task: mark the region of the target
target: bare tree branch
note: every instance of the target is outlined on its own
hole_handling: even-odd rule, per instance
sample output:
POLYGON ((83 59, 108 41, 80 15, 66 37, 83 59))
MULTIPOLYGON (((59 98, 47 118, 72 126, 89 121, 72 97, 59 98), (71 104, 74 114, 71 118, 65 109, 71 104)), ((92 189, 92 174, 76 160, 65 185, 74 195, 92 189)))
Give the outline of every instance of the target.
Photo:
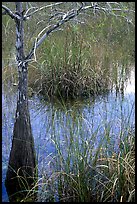
POLYGON ((57 3, 56 3, 44 6, 40 8, 35 8, 37 9, 32 12, 28 14, 26 14, 30 11, 29 10, 33 8, 34 10, 34 7, 28 9, 25 14, 24 17, 27 18, 31 16, 37 12, 38 12, 46 8, 48 8, 54 6, 59 5, 65 2, 59 2, 57 3))
POLYGON ((20 19, 22 18, 18 15, 13 13, 9 8, 4 5, 2 5, 2 7, 4 10, 5 11, 1 14, 5 15, 8 14, 11 18, 15 20, 16 19, 20 19))
POLYGON ((69 21, 71 19, 78 15, 81 10, 83 6, 83 4, 84 3, 80 2, 81 4, 80 8, 76 10, 70 10, 72 11, 65 13, 66 14, 62 15, 62 19, 59 21, 51 28, 44 34, 43 35, 38 41, 37 44, 35 40, 35 42, 32 49, 28 55, 27 54, 26 60, 30 60, 34 53, 36 48, 37 49, 39 47, 49 34, 65 23, 69 21))
MULTIPOLYGON (((128 12, 132 12, 136 13, 134 12, 136 11, 127 9, 119 8, 112 8, 110 5, 110 3, 113 3, 111 2, 106 2, 108 6, 109 7, 102 7, 97 4, 94 4, 86 6, 83 7, 82 10, 85 10, 93 8, 97 10, 98 10, 102 11, 100 10, 107 12, 112 12, 113 14, 113 11, 117 11, 128 12)), ((113 2, 115 3, 116 3, 118 2, 113 2)))
MULTIPOLYGON (((27 60, 25 61, 29 61, 32 57, 34 55, 36 61, 36 56, 35 54, 36 50, 42 43, 47 37, 49 34, 55 31, 61 26, 65 23, 69 21, 79 15, 79 13, 85 12, 87 10, 91 10, 94 15, 96 14, 96 11, 101 11, 106 14, 112 15, 116 17, 120 17, 124 18, 127 22, 132 24, 133 25, 132 19, 128 19, 130 18, 126 16, 126 13, 133 12, 134 14, 135 10, 130 10, 126 8, 121 4, 117 2, 75 2, 75 6, 71 5, 71 8, 67 8, 67 12, 65 9, 56 9, 56 7, 54 6, 60 5, 67 2, 53 2, 53 3, 39 8, 34 6, 28 7, 24 15, 20 16, 15 13, 15 14, 8 8, 2 4, 2 8, 4 9, 3 15, 7 14, 12 17, 10 18, 17 19, 15 18, 25 20, 40 11, 46 8, 50 8, 55 7, 55 9, 50 16, 48 23, 53 22, 49 25, 48 25, 38 34, 31 50, 25 59, 27 60), (39 36, 43 35, 42 36, 42 37, 39 36)), ((79 21, 76 18, 77 22, 79 21)))
MULTIPOLYGON (((42 43, 47 37, 47 36, 58 28, 65 23, 77 16, 81 11, 86 11, 84 10, 90 9, 94 10, 95 13, 95 10, 99 10, 104 12, 107 13, 117 16, 119 16, 119 15, 114 13, 114 11, 123 12, 130 12, 128 11, 130 10, 117 7, 119 8, 114 8, 109 4, 112 3, 117 4, 117 2, 105 2, 107 3, 106 5, 108 6, 104 7, 99 5, 98 2, 90 2, 91 4, 87 6, 86 6, 84 2, 76 2, 76 3, 79 7, 79 8, 74 10, 74 9, 71 10, 66 12, 66 13, 62 11, 61 12, 57 12, 52 15, 49 20, 50 23, 51 19, 53 20, 56 17, 60 17, 61 19, 62 20, 58 20, 58 22, 53 25, 50 25, 43 29, 37 36, 32 49, 29 53, 26 58, 26 60, 30 60, 32 56, 33 56, 36 51, 36 50, 42 43), (49 27, 51 27, 49 30, 44 33, 42 37, 38 40, 39 36, 49 27)), ((40 8, 36 10, 28 15, 26 15, 27 17, 33 14, 42 9, 53 6, 54 5, 54 6, 58 4, 62 4, 64 2, 60 2, 56 4, 54 4, 48 5, 40 8)), ((133 23, 127 17, 121 16, 124 18, 130 23, 133 23)), ((36 55, 35 58, 36 60, 36 55)))

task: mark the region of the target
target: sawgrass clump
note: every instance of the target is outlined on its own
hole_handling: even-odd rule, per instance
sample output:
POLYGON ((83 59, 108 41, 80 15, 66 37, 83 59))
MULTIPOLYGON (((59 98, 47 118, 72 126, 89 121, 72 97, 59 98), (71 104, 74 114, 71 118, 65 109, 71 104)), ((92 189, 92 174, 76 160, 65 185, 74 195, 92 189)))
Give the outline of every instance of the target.
MULTIPOLYGON (((56 155, 50 155, 51 160, 48 162, 47 169, 50 169, 50 173, 48 172, 42 175, 40 183, 39 182, 40 192, 39 190, 37 201, 44 202, 44 201, 49 202, 49 201, 56 202, 135 202, 135 137, 134 132, 129 130, 128 135, 124 138, 120 140, 118 145, 117 152, 112 147, 108 145, 105 146, 101 140, 98 145, 95 149, 94 143, 96 135, 99 130, 99 127, 96 132, 85 140, 76 133, 75 135, 71 134, 65 141, 60 140, 55 137, 52 140, 56 148, 56 155), (62 148, 64 144, 65 144, 65 148, 62 148)), ((109 140, 107 136, 103 135, 109 140)))
MULTIPOLYGON (((110 31, 106 26, 107 19, 99 21, 97 25, 94 23, 83 25, 73 25, 69 24, 65 26, 64 30, 53 33, 43 44, 39 50, 36 54, 38 61, 34 66, 38 68, 36 68, 40 73, 40 77, 35 84, 35 88, 40 91, 39 92, 48 97, 54 96, 66 98, 79 98, 88 97, 92 95, 97 95, 101 93, 107 92, 112 89, 113 85, 117 86, 118 82, 118 77, 116 73, 120 66, 123 66, 124 73, 127 72, 127 68, 131 59, 131 48, 132 42, 127 49, 127 44, 123 38, 123 30, 120 30, 123 24, 121 22, 121 27, 117 29, 115 20, 114 22, 115 28, 112 27, 113 23, 112 22, 110 31), (107 34, 104 28, 108 30, 107 34), (118 38, 115 38, 119 32, 118 38)), ((118 88, 119 90, 121 85, 120 84, 118 88)), ((127 35, 129 38, 129 33, 127 35)), ((121 74, 121 79, 123 76, 121 74)))

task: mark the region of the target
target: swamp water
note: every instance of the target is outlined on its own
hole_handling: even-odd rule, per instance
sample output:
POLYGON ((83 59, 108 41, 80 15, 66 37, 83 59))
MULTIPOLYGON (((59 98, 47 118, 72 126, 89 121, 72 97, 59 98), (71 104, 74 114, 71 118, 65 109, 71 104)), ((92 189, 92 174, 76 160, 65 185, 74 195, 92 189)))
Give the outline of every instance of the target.
MULTIPOLYGON (((38 160, 38 165, 39 179, 42 178, 43 174, 46 174, 51 171, 50 160, 56 155, 57 147, 55 140, 59 144, 63 154, 65 155, 67 152, 67 147, 70 141, 69 141, 72 136, 76 136, 77 140, 73 142, 78 142, 80 146, 82 140, 83 141, 88 142, 94 150, 100 144, 104 145, 104 148, 108 146, 111 153, 111 148, 118 152, 119 146, 119 141, 121 136, 121 132, 125 131, 123 137, 129 129, 127 128, 136 126, 135 125, 135 69, 133 66, 131 70, 130 76, 125 83, 124 94, 119 93, 117 94, 113 91, 103 96, 99 96, 95 98, 91 97, 82 101, 76 101, 64 103, 60 101, 55 103, 51 102, 47 102, 37 96, 33 96, 29 101, 29 106, 31 122, 34 140, 35 144, 36 156, 38 160), (108 133, 108 138, 103 135, 107 135, 108 133), (95 134, 96 138, 93 138, 95 134)), ((4 184, 12 140, 12 133, 15 120, 14 116, 15 116, 17 96, 16 92, 11 92, 9 87, 9 92, 3 89, 2 98, 2 201, 4 202, 8 201, 8 198, 4 184)), ((109 151, 106 153, 109 154, 109 151)))

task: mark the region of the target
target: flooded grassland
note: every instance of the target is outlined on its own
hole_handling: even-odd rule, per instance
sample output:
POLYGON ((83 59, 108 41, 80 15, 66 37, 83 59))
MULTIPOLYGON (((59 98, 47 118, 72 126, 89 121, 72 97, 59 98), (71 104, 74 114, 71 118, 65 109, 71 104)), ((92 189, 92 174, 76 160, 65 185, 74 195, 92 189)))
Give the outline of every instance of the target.
MULTIPOLYGON (((122 23, 119 31, 115 23, 115 33, 111 26, 111 33, 107 26, 107 22, 104 21, 104 26, 100 32, 98 27, 94 23, 87 28, 79 28, 75 32, 73 26, 70 32, 62 32, 62 40, 57 32, 49 38, 37 54, 39 61, 30 63, 29 68, 29 107, 31 123, 33 134, 38 165, 38 195, 36 201, 60 201, 64 202, 69 201, 87 201, 107 202, 130 201, 134 201, 135 189, 135 184, 134 153, 135 147, 134 143, 135 135, 135 75, 134 56, 132 56, 134 48, 134 36, 132 32, 122 30, 122 23), (96 37, 91 34, 94 27, 94 34, 99 33, 96 37), (131 34, 131 39, 128 44, 126 41, 131 34), (103 30, 108 29, 108 34, 103 30)), ((13 43, 6 38, 3 40, 2 95, 2 195, 3 202, 9 201, 4 184, 12 141, 13 129, 14 124, 17 99, 17 87, 18 81, 15 57, 16 55, 13 43)), ((3 36, 5 36, 8 29, 3 30, 3 36)), ((28 192, 28 197, 32 194, 28 192)))

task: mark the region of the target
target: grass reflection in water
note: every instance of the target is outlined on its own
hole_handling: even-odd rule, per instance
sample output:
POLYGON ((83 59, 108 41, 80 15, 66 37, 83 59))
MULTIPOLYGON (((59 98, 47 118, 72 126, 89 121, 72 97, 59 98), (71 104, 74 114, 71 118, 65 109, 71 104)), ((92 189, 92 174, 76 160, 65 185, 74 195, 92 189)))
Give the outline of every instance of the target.
MULTIPOLYGON (((65 103, 55 102, 49 103, 34 96, 30 102, 30 110, 31 120, 37 155, 39 176, 37 185, 39 186, 38 201, 80 201, 96 201, 98 202, 128 200, 134 200, 134 190, 135 186, 134 179, 135 174, 134 163, 134 116, 134 94, 125 94, 124 98, 119 94, 116 99, 115 93, 111 93, 108 95, 99 97, 95 99, 92 98, 84 100, 83 102, 79 101, 65 103)), ((8 140, 9 147, 12 141, 8 139, 12 134, 12 127, 10 128, 14 122, 13 114, 15 110, 14 103, 8 103, 8 96, 3 95, 4 106, 3 107, 3 124, 7 124, 8 129, 3 125, 3 160, 8 163, 8 156, 10 149, 5 148, 8 140)), ((5 163, 2 167, 6 168, 5 163)))

